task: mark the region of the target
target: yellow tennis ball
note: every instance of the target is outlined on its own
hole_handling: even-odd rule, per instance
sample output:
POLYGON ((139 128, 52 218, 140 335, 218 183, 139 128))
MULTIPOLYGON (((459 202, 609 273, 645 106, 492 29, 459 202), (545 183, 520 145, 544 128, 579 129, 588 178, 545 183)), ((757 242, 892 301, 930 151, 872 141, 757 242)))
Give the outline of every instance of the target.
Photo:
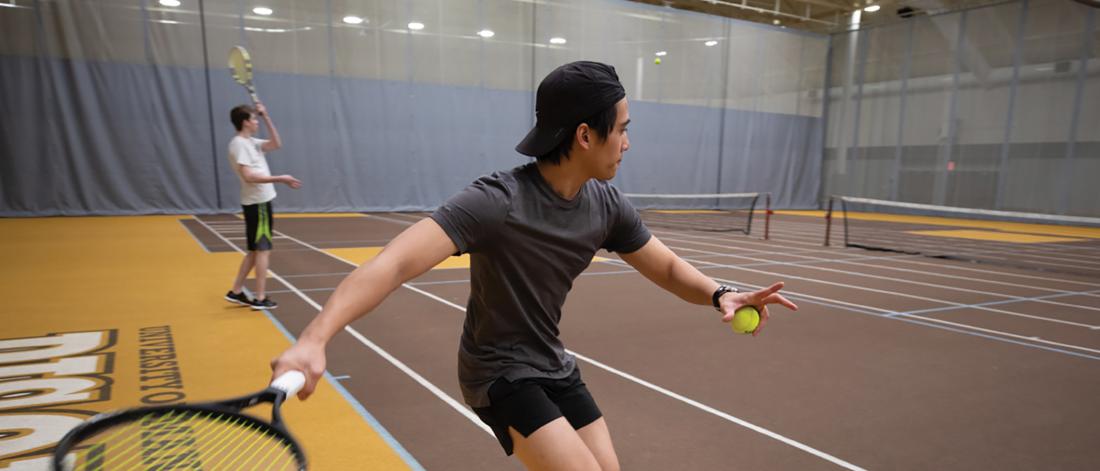
POLYGON ((756 330, 760 320, 760 316, 758 310, 752 306, 743 306, 735 311, 735 315, 731 323, 732 330, 737 333, 745 334, 749 334, 756 330))
POLYGON ((656 65, 660 65, 661 64, 661 60, 660 57, 658 57, 654 59, 654 62, 656 65))

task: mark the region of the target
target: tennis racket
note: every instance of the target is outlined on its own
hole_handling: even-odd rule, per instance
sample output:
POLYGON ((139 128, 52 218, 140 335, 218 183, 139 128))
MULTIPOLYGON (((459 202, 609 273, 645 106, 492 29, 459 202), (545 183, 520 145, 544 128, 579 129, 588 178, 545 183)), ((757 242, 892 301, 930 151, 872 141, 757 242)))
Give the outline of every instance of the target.
POLYGON ((234 46, 230 51, 228 63, 234 80, 246 88, 254 104, 259 102, 253 82, 252 63, 248 52, 243 46, 234 46))
POLYGON ((281 419, 280 408, 286 398, 294 394, 304 385, 305 377, 301 372, 291 371, 280 376, 266 389, 253 394, 229 400, 199 404, 182 404, 129 409, 99 414, 73 429, 62 438, 53 454, 52 471, 89 470, 174 470, 178 469, 227 470, 307 470, 305 453, 284 426, 281 419), (242 409, 268 402, 272 407, 270 423, 242 413, 242 409))

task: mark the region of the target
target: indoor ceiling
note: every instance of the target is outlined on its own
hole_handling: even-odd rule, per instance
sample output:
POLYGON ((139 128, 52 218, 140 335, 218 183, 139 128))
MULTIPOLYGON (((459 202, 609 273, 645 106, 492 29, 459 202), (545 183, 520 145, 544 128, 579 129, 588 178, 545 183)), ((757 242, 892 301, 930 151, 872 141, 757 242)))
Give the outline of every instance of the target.
POLYGON ((935 14, 1003 2, 1006 0, 632 0, 637 2, 705 13, 756 22, 823 33, 837 32, 847 29, 853 12, 862 9, 860 17, 861 26, 898 21, 906 17, 935 14))

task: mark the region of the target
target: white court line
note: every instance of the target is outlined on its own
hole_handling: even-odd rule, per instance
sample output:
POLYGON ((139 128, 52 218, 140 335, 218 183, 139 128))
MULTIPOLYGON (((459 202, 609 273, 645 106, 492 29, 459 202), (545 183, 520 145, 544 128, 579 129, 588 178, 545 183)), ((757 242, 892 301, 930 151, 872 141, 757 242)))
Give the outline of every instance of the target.
POLYGON ((413 224, 424 218, 419 218, 415 221, 399 219, 385 216, 381 216, 373 214, 367 214, 368 217, 396 223, 408 226, 413 224))
MULTIPOLYGON (((333 258, 339 259, 339 257, 336 257, 322 250, 316 249, 321 252, 329 255, 334 257, 333 258)), ((589 360, 585 359, 587 361, 598 367, 602 366, 598 364, 589 360)), ((383 219, 390 220, 396 222, 398 222, 397 221, 387 218, 380 218, 378 219, 383 219)), ((402 221, 400 222, 403 224, 409 224, 408 222, 402 221)), ((344 259, 345 262, 350 264, 354 266, 354 265, 349 262, 345 260, 344 259)), ((453 303, 446 302, 448 303, 446 304, 453 305, 453 303)), ((406 286, 408 287, 406 288, 412 289, 414 288, 406 286)), ((853 467, 849 469, 859 469, 853 467)), ((575 355, 578 355, 574 352, 571 352, 575 355)), ((295 240, 298 242, 301 243, 303 242, 295 240)), ((435 297, 435 298, 440 299, 442 298, 435 297)), ((970 326, 963 326, 965 328, 970 326)), ((584 359, 580 356, 577 357, 580 358, 584 359)), ((949 324, 955 324, 953 323, 946 323, 949 324)), ((461 306, 457 308, 461 309, 461 306)), ((730 267, 733 268, 737 268, 735 267, 730 267)), ((307 245, 309 244, 305 244, 303 245, 307 245)), ((958 325, 960 324, 956 324, 954 325, 958 325)), ((923 318, 920 319, 924 320, 923 318)))
MULTIPOLYGON (((368 339, 357 330, 348 325, 343 330, 348 333, 361 343, 389 362, 412 379, 459 413, 492 437, 495 437, 490 427, 484 424, 474 413, 408 366, 368 339)), ((273 277, 285 284, 302 299, 319 312, 322 310, 322 306, 318 304, 287 281, 270 271, 273 277)))
MULTIPOLYGON (((796 250, 790 254, 806 259, 815 259, 815 263, 791 262, 776 262, 747 264, 742 266, 762 266, 787 264, 793 266, 810 266, 819 263, 833 262, 867 266, 873 268, 910 272, 930 276, 939 276, 964 279, 975 282, 994 284, 1063 293, 1072 293, 1087 297, 1100 297, 1098 293, 1064 290, 1027 284, 1020 284, 994 280, 983 277, 959 277, 943 273, 944 269, 961 270, 973 273, 991 274, 1000 277, 1011 277, 1041 280, 1047 282, 1081 285, 1091 288, 1098 288, 1100 284, 1057 278, 1026 275, 1008 272, 984 270, 959 266, 952 264, 922 262, 913 259, 924 257, 911 255, 888 257, 866 257, 865 260, 881 260, 896 264, 911 264, 933 267, 938 271, 912 270, 875 264, 857 264, 849 261, 861 258, 843 259, 828 259, 802 255, 798 255, 796 250)), ((655 231, 656 234, 672 234, 676 236, 690 239, 694 242, 701 240, 723 242, 732 242, 729 239, 701 236, 678 231, 655 231)), ((737 246, 727 246, 725 247, 758 252, 762 254, 787 254, 783 252, 765 251, 737 246)), ((1096 309, 1089 306, 1070 304, 1074 307, 1079 307, 1089 310, 1096 309)), ((755 245, 761 245, 750 241, 737 241, 755 245)), ((810 245, 794 242, 790 242, 799 245, 810 245)), ((730 254, 715 254, 728 256, 730 254)))
MULTIPOLYGON (((764 251, 757 249, 728 246, 722 246, 726 248, 732 248, 772 254, 789 255, 825 262, 834 261, 841 263, 864 265, 876 268, 916 273, 925 275, 964 279, 974 281, 995 284, 1001 284, 1043 290, 1051 290, 1061 292, 1072 292, 1068 291, 997 281, 993 280, 944 274, 930 271, 914 270, 871 264, 859 264, 852 262, 845 262, 806 255, 801 255, 806 252, 794 250, 788 252, 764 251)), ((1059 281, 1069 283, 1081 284, 1092 287, 1100 287, 1100 284, 1082 282, 1045 277, 1040 277, 966 268, 966 269, 991 274, 1000 274, 1038 279, 1046 281, 1059 281)), ((694 241, 703 240, 719 242, 730 242, 730 239, 717 238, 697 235, 678 231, 653 231, 658 234, 671 234, 676 237, 691 239, 694 241)), ((869 257, 873 259, 894 260, 923 265, 930 265, 941 270, 945 265, 916 261, 898 256, 893 257, 869 257)), ((747 241, 746 243, 753 245, 764 245, 772 249, 771 245, 757 242, 747 241)), ((953 268, 965 268, 946 265, 953 268)), ((835 249, 827 252, 835 253, 835 249)))
MULTIPOLYGON (((1028 318, 1039 321, 1056 323, 1091 329, 1096 329, 1100 326, 1079 323, 1058 319, 1048 318, 988 307, 951 301, 911 294, 890 290, 884 290, 851 284, 834 282, 813 278, 802 277, 794 275, 764 271, 736 265, 728 265, 702 260, 694 260, 698 263, 705 263, 737 270, 751 271, 791 279, 797 279, 846 288, 896 296, 948 305, 962 308, 966 307, 1013 316, 1028 318)), ((875 278, 899 281, 906 281, 912 284, 925 285, 945 288, 949 287, 886 277, 870 277, 875 278)), ((711 254, 715 253, 704 250, 673 246, 668 246, 673 249, 711 254)), ((1026 301, 1043 302, 1043 300, 1029 299, 1006 295, 997 295, 1003 298, 1013 299, 1017 301, 1026 301)), ((840 270, 835 270, 819 267, 813 267, 817 269, 859 276, 871 276, 840 270)), ((763 260, 757 258, 740 255, 730 255, 751 260, 763 260)), ((985 294, 994 294, 986 292, 985 294)))
MULTIPOLYGON (((1029 244, 1016 244, 1003 242, 984 243, 965 240, 955 241, 962 244, 961 248, 975 250, 971 253, 988 253, 993 246, 1004 248, 1011 247, 1015 250, 1028 255, 1042 258, 1048 256, 1058 259, 1065 255, 1072 255, 1079 256, 1082 249, 1080 245, 1056 243, 1046 243, 1033 246, 1029 244)), ((818 240, 823 242, 823 223, 819 226, 784 221, 772 225, 782 225, 787 228, 782 232, 787 235, 793 234, 818 240), (801 229, 791 229, 792 225, 801 229)), ((897 241, 897 237, 876 238, 869 235, 897 234, 897 231, 885 231, 881 229, 874 229, 870 232, 865 232, 861 237, 867 240, 886 241, 897 241)), ((1016 231, 1008 231, 1017 233, 1022 232, 1031 234, 1062 237, 1078 238, 1084 240, 1095 239, 1094 237, 1051 234, 1040 232, 1016 231)), ((843 226, 838 226, 837 238, 843 239, 843 226)), ((1100 261, 1100 256, 1083 256, 1087 259, 1094 259, 1100 261)), ((925 227, 947 227, 949 226, 921 225, 925 227)), ((931 241, 925 241, 921 246, 928 246, 931 241)))
MULTIPOLYGON (((798 296, 822 302, 871 310, 880 313, 880 317, 904 317, 939 323, 964 329, 978 331, 989 334, 1047 344, 1060 347, 1100 354, 1100 350, 1046 340, 1035 336, 1026 336, 964 324, 928 317, 898 312, 887 309, 853 303, 796 292, 786 291, 793 296, 798 296)), ((829 283, 819 280, 799 277, 791 275, 779 275, 758 270, 746 270, 777 276, 786 276, 790 278, 813 282, 829 283)), ((762 286, 755 286, 727 279, 715 278, 715 280, 737 285, 748 286, 756 288, 762 288, 762 286)), ((709 262, 702 262, 718 267, 738 270, 740 267, 709 262)), ((960 307, 970 307, 964 305, 960 307)))
MULTIPOLYGON (((943 324, 966 330, 980 332, 987 334, 994 338, 998 336, 1011 339, 1019 339, 1071 349, 1099 353, 1099 350, 1042 339, 1036 336, 1024 336, 1016 334, 933 318, 901 313, 887 309, 862 305, 800 293, 790 292, 792 294, 836 305, 874 311, 883 314, 890 314, 896 317, 904 317, 943 324)), ((848 287, 853 287, 821 280, 741 267, 701 261, 716 267, 755 272, 772 276, 785 276, 789 278, 848 287)), ((889 294, 907 296, 902 293, 864 288, 859 288, 889 294)), ((943 304, 952 304, 962 307, 968 307, 968 305, 928 299, 943 304)), ((630 266, 618 260, 608 259, 610 263, 628 267, 630 266)), ((408 225, 413 223, 385 218, 379 218, 408 225)), ((721 254, 701 250, 689 249, 689 250, 717 255, 721 254)), ((720 280, 731 283, 740 284, 731 280, 720 280)), ((1032 345, 1034 349, 1040 346, 1032 345)))
MULTIPOLYGON (((1084 266, 1076 265, 1080 268, 1087 268, 1096 269, 1100 257, 1082 254, 1088 248, 1079 246, 1075 247, 1065 246, 1060 250, 1047 244, 1040 248, 1024 246, 1029 244, 990 243, 986 244, 966 244, 955 240, 951 243, 960 243, 958 253, 967 255, 979 256, 1011 252, 1023 256, 1037 263, 1047 264, 1060 261, 1083 262, 1089 264, 1084 266)), ((880 231, 875 231, 870 233, 859 234, 859 239, 870 243, 885 244, 896 244, 907 239, 898 237, 898 232, 892 237, 880 231)), ((926 250, 937 246, 936 242, 949 242, 924 239, 911 239, 909 244, 916 250, 926 250)), ((802 232, 785 231, 785 235, 795 238, 809 238, 813 240, 820 240, 819 244, 824 241, 820 234, 808 234, 804 236, 802 232)), ((839 246, 843 246, 843 234, 838 234, 835 243, 839 246)))
POLYGON ((577 353, 570 351, 576 357, 623 378, 634 382, 654 391, 678 400, 703 411, 707 412, 796 448, 850 470, 865 470, 860 467, 781 435, 775 433, 767 429, 721 411, 714 408, 621 371, 577 353))
MULTIPOLYGON (((335 291, 335 288, 310 288, 306 289, 299 289, 300 291, 305 292, 335 291)), ((271 289, 266 290, 266 294, 275 294, 292 293, 293 291, 289 289, 283 290, 269 290, 271 289)))
MULTIPOLYGON (((610 366, 569 349, 565 350, 578 358, 610 373, 676 400, 761 434, 850 470, 863 470, 865 469, 797 441, 774 432, 677 393, 610 366)), ((465 308, 428 292, 412 287, 406 287, 465 313, 465 308)))
MULTIPOLYGON (((870 259, 897 259, 905 263, 931 266, 941 270, 945 267, 955 270, 962 270, 970 272, 986 273, 996 275, 1053 281, 1099 287, 1099 284, 1054 278, 1002 272, 952 265, 937 264, 912 260, 915 256, 907 255, 904 259, 900 256, 888 257, 866 257, 870 259)), ((785 243, 806 246, 812 246, 812 249, 792 249, 785 252, 773 252, 782 255, 794 255, 817 252, 834 253, 835 249, 822 246, 820 242, 816 243, 810 243, 788 240, 781 240, 785 243)), ((701 236, 675 229, 667 230, 654 230, 653 233, 671 233, 686 237, 711 240, 728 241, 728 238, 701 236)), ((368 216, 383 220, 404 224, 412 222, 396 218, 368 214, 368 216)), ((755 245, 771 246, 767 242, 751 239, 739 239, 739 241, 755 245)), ((977 280, 968 277, 969 280, 985 282, 993 284, 1010 284, 987 279, 977 280)), ((921 271, 917 273, 953 277, 950 275, 921 271)), ((1045 288, 1021 285, 1014 285, 1045 290, 1051 288, 1045 288)), ((422 217, 409 215, 408 217, 419 221, 422 217)), ((786 234, 790 231, 783 231, 773 230, 773 232, 786 234)), ((794 224, 801 224, 797 223, 780 222, 781 225, 794 224)), ((1082 294, 1091 297, 1100 296, 1096 294, 1082 294)), ((891 267, 875 266, 879 268, 894 269, 891 267)), ((772 252, 756 250, 757 252, 766 253, 772 252)), ((815 241, 818 237, 808 237, 815 241)), ((804 256, 798 255, 804 258, 812 258, 804 256)))
MULTIPOLYGON (((995 271, 975 269, 917 261, 912 257, 924 257, 910 254, 892 253, 888 255, 848 255, 853 252, 837 247, 825 247, 821 250, 798 249, 794 250, 775 250, 775 244, 748 243, 754 245, 764 245, 772 250, 764 250, 739 247, 742 241, 738 240, 737 250, 748 250, 761 255, 790 255, 811 260, 795 262, 770 262, 750 265, 765 265, 783 263, 800 266, 810 266, 831 263, 838 263, 931 276, 991 284, 1063 293, 1077 293, 1077 291, 1058 289, 1013 282, 942 273, 942 268, 952 268, 965 269, 985 274, 1029 277, 1028 275, 1020 275, 995 271), (893 263, 904 263, 931 266, 939 270, 935 271, 910 269, 872 263, 858 263, 858 261, 883 261, 893 263), (812 257, 816 253, 837 255, 842 258, 832 258, 812 257)), ((653 231, 657 234, 671 234, 676 237, 697 241, 732 242, 728 239, 703 236, 675 231, 653 231)), ((1044 277, 1030 277, 1049 281, 1058 281, 1060 280, 1044 277)), ((1078 283, 1088 286, 1100 287, 1100 284, 1078 283)))
POLYGON ((330 276, 347 275, 351 273, 351 270, 346 272, 341 272, 319 273, 315 273, 292 275, 283 275, 284 278, 300 278, 317 277, 330 276))
MULTIPOLYGON (((824 238, 821 237, 823 231, 820 229, 810 232, 785 230, 780 229, 772 231, 777 235, 771 239, 787 243, 801 245, 809 245, 820 248, 823 247, 824 238), (811 242, 803 242, 807 240, 811 242)), ((953 265, 931 264, 934 266, 944 266, 953 267, 953 269, 1013 276, 1019 276, 1033 278, 1033 280, 1048 280, 1049 277, 1017 274, 975 269, 969 269, 969 267, 953 265)), ((1072 280, 1062 280, 1067 283, 1072 283, 1085 284, 1091 286, 1100 286, 1094 283, 1077 282, 1072 280)), ((834 247, 840 248, 835 243, 834 247)), ((785 222, 781 224, 789 224, 785 222)))
MULTIPOLYGON (((933 283, 929 283, 906 279, 875 275, 852 271, 812 266, 806 266, 791 262, 774 262, 771 266, 784 266, 789 265, 859 277, 893 281, 915 285, 932 287, 940 289, 973 293, 1020 301, 1029 301, 1095 311, 1100 311, 1100 308, 1075 304, 1012 295, 988 291, 971 289, 933 283)), ((1027 318, 1088 328, 1093 329, 1100 328, 1099 326, 1036 316, 1016 312, 984 307, 976 307, 979 309, 1027 318)), ((670 238, 665 240, 737 250, 737 247, 727 245, 674 238, 670 238)), ((965 305, 957 302, 900 293, 896 293, 900 296, 932 301, 952 305, 965 305)), ((708 255, 721 255, 720 253, 684 247, 670 246, 672 248, 702 253, 708 255)), ((730 253, 724 256, 739 258, 761 262, 768 261, 764 259, 730 253)), ((874 290, 873 289, 855 285, 846 285, 858 289, 874 290)), ((693 260, 702 263, 713 263, 705 260, 693 260)), ((736 265, 741 268, 746 265, 736 265)))
MULTIPOLYGON (((1062 294, 1072 294, 1090 296, 1094 293, 1043 287, 1032 285, 940 273, 867 263, 860 263, 859 260, 880 260, 898 262, 907 262, 907 260, 897 257, 868 256, 864 257, 854 257, 830 259, 823 258, 794 262, 770 262, 745 264, 744 266, 757 267, 777 265, 786 265, 812 268, 817 265, 833 263, 858 266, 876 269, 897 271, 941 278, 955 279, 987 284, 1052 292, 1062 294)), ((758 255, 785 254, 782 252, 776 252, 760 251, 758 255)), ((1089 309, 1100 310, 1100 308, 1080 305, 1072 305, 1089 309)), ((737 257, 731 254, 722 254, 714 257, 737 257)))
MULTIPOLYGON (((361 416, 406 463, 414 470, 423 470, 423 468, 399 442, 378 422, 357 402, 351 406, 361 412, 361 416)), ((296 292, 296 294, 306 302, 320 310, 320 307, 307 296, 280 276, 274 271, 269 269, 268 274, 296 292)), ((211 227, 207 225, 198 217, 194 216, 194 220, 201 224, 232 247, 239 253, 245 253, 240 247, 232 243, 211 227)), ((330 381, 330 384, 348 400, 354 400, 350 394, 337 382, 330 381)), ((289 338, 290 335, 281 324, 272 316, 271 319, 289 338)), ((327 378, 332 378, 332 374, 326 374, 327 378)), ((345 330, 351 329, 349 325, 345 330)), ((358 334, 352 330, 353 335, 358 334)))
MULTIPOLYGON (((492 430, 470 411, 409 367, 369 340, 349 325, 344 327, 344 330, 411 378, 467 418, 484 431, 493 436, 492 430)), ((295 286, 269 268, 268 274, 285 285, 290 290, 308 304, 320 312, 323 308, 295 286)), ((356 266, 354 263, 323 251, 297 239, 287 236, 297 242, 352 266, 356 266)), ((243 253, 239 247, 231 243, 213 229, 208 227, 214 233, 231 245, 239 252, 243 253)), ((194 218, 201 224, 205 224, 200 219, 194 218)))
MULTIPOLYGON (((811 447, 708 406, 613 368, 570 350, 566 350, 571 354, 611 373, 674 399, 782 442, 803 451, 814 455, 847 469, 865 471, 865 469, 811 447)), ((433 294, 405 283, 402 286, 465 313, 465 308, 433 294)), ((378 347, 357 332, 351 330, 357 338, 366 345, 396 364, 400 362, 378 347)), ((430 383, 421 383, 423 386, 446 396, 449 404, 455 401, 430 383)), ((317 250, 332 257, 354 266, 354 263, 319 249, 317 250)), ((467 411, 468 417, 477 424, 484 425, 472 413, 467 411)), ((290 236, 286 236, 306 246, 313 246, 290 236)), ((421 377, 410 369, 405 374, 415 375, 414 379, 421 377)), ((401 220, 401 224, 409 225, 413 223, 401 220)), ((378 218, 395 222, 399 221, 387 218, 378 218)), ((485 430, 491 434, 491 430, 484 426, 485 430)), ((317 306, 315 302, 309 301, 311 305, 317 306)), ((463 411, 467 410, 462 406, 463 411)))

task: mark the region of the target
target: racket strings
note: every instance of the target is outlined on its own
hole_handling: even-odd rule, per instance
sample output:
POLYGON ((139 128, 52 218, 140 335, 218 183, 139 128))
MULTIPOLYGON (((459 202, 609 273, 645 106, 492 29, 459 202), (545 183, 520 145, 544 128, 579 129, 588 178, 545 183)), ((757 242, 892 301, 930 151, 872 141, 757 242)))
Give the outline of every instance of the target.
POLYGON ((299 469, 300 465, 291 446, 282 438, 256 423, 238 416, 202 411, 171 411, 167 413, 145 416, 113 426, 81 441, 75 450, 74 470, 90 470, 137 469, 150 470, 173 469, 233 470, 270 470, 299 469))
MULTIPOLYGON (((95 448, 103 458, 106 469, 122 468, 139 455, 142 439, 142 433, 135 433, 127 427, 118 427, 102 440, 98 440, 95 448), (108 453, 103 452, 109 443, 116 443, 113 450, 108 453), (111 461, 112 459, 124 460, 120 462, 111 461)), ((166 414, 155 417, 155 421, 149 421, 149 417, 144 418, 147 426, 165 426, 174 421, 180 421, 182 415, 175 410, 166 414)))

